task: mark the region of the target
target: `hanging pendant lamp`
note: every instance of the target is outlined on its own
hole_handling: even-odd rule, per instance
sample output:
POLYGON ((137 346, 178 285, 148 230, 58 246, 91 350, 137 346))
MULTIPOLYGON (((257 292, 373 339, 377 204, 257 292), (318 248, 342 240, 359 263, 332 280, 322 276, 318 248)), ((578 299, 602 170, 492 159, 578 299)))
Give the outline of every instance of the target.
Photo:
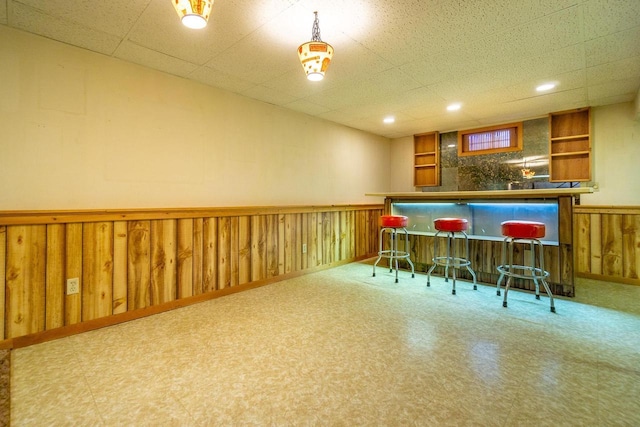
POLYGON ((182 22, 186 27, 194 29, 201 29, 206 27, 214 1, 215 0, 172 0, 175 9, 182 22))
POLYGON ((308 80, 314 81, 318 81, 322 80, 327 69, 331 61, 334 51, 332 46, 322 41, 320 37, 320 31, 318 18, 316 10, 315 17, 312 29, 312 40, 299 46, 298 51, 299 58, 308 80))

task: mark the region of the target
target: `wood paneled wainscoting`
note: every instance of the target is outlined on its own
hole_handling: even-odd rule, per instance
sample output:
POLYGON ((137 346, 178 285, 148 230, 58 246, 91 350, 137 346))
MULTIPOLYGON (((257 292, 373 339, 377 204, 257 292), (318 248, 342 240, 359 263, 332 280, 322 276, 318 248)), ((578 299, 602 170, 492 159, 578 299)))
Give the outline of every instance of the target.
POLYGON ((1 211, 0 217, 0 348, 14 348, 73 334, 141 317, 322 269, 373 256, 378 250, 378 221, 383 209, 382 205, 324 206, 119 210, 97 211, 1 211), (80 292, 71 296, 65 292, 69 278, 79 278, 80 292))
POLYGON ((574 209, 574 222, 575 260, 576 276, 636 285, 640 285, 640 207, 577 206, 574 209))

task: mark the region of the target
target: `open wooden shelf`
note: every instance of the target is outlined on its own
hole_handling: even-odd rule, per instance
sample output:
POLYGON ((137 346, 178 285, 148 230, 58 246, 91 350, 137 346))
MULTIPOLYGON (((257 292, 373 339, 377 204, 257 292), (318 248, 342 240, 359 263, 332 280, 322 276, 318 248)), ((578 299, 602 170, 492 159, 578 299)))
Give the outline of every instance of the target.
POLYGON ((431 186, 436 186, 440 185, 439 168, 439 132, 430 132, 421 134, 414 135, 414 186, 418 187, 431 186))
POLYGON ((573 110, 553 113, 549 114, 550 182, 560 182, 591 181, 591 162, 590 111, 589 107, 573 110))

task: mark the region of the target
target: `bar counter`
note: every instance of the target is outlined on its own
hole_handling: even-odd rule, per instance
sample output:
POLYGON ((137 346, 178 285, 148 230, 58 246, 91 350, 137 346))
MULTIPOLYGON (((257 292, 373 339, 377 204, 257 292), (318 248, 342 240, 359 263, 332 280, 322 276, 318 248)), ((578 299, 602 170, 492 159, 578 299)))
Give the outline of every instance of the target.
POLYGON ((589 187, 578 187, 574 188, 540 189, 508 190, 470 191, 438 192, 398 192, 376 193, 367 193, 366 196, 384 197, 390 199, 406 199, 429 200, 433 199, 450 200, 472 200, 495 199, 535 199, 556 198, 564 196, 570 196, 576 198, 581 194, 593 193, 593 188, 589 187))
MULTIPOLYGON (((545 223, 547 231, 544 239, 545 269, 550 272, 549 284, 555 295, 574 296, 573 239, 573 207, 578 204, 580 195, 594 192, 589 186, 578 188, 437 192, 407 192, 367 193, 366 196, 385 197, 384 213, 408 216, 410 237, 408 249, 418 271, 426 271, 432 263, 435 231, 432 227, 434 218, 451 216, 465 218, 469 221, 470 257, 479 281, 489 284, 496 284, 499 277, 496 267, 501 263, 502 245, 500 222, 513 219, 537 221, 545 223)), ((518 264, 523 264, 525 256, 529 256, 527 247, 523 244, 517 244, 514 261, 518 264)), ((512 286, 520 289, 533 290, 535 286, 531 280, 516 279, 512 286)), ((471 279, 470 275, 461 269, 462 278, 471 279)), ((436 273, 444 274, 437 268, 436 273)))

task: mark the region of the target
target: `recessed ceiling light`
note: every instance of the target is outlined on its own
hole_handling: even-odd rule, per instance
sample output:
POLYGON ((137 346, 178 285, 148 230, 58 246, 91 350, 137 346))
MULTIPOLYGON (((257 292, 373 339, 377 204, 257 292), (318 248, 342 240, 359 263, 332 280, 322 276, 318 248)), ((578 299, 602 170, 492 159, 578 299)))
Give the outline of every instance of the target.
POLYGON ((448 106, 447 105, 447 110, 450 111, 456 111, 460 109, 461 108, 461 104, 459 103, 455 103, 448 106))
POLYGON ((383 122, 388 124, 393 123, 395 122, 395 118, 391 116, 390 116, 383 118, 383 122))
POLYGON ((554 88, 555 88, 556 85, 553 83, 545 83, 547 84, 543 84, 537 87, 536 86, 536 91, 541 92, 550 90, 554 88))

